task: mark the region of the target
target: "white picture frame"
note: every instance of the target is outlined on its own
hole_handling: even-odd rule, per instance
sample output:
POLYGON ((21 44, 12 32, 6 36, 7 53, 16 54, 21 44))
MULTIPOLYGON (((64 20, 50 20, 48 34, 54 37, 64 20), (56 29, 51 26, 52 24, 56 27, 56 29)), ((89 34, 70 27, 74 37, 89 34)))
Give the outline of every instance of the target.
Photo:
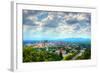
POLYGON ((11 22, 12 26, 11 24, 12 28, 11 26, 12 30, 12 43, 11 56, 12 54, 11 61, 11 70, 14 71, 19 71, 23 70, 21 71, 25 70, 23 71, 30 70, 28 71, 36 69, 38 70, 41 69, 49 69, 60 68, 75 67, 91 66, 95 66, 97 62, 96 63, 97 59, 97 54, 96 56, 97 51, 96 49, 97 47, 95 42, 96 38, 95 40, 96 35, 92 35, 96 33, 94 32, 96 31, 92 31, 96 29, 95 26, 96 28, 96 8, 92 7, 81 7, 69 6, 65 5, 67 6, 59 5, 49 5, 43 4, 45 5, 41 4, 35 4, 31 2, 12 2, 11 5, 12 10, 11 8, 11 10, 12 14, 11 12, 12 16, 11 18, 12 20, 11 22), (70 61, 64 61, 58 62, 60 61, 54 62, 39 62, 35 63, 37 62, 31 63, 23 63, 22 60, 22 10, 24 9, 37 10, 41 10, 56 11, 63 11, 68 12, 66 11, 75 12, 87 12, 91 13, 91 29, 92 27, 91 32, 92 33, 91 36, 91 58, 90 60, 86 60, 70 61))

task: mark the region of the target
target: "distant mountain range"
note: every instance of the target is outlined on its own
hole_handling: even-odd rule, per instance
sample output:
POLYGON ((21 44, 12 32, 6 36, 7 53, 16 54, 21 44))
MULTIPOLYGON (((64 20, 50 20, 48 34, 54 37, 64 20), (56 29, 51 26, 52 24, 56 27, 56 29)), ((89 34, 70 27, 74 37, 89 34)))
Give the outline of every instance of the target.
POLYGON ((70 43, 70 41, 74 42, 78 42, 79 40, 79 42, 84 41, 91 41, 91 39, 87 38, 67 38, 63 39, 60 40, 64 41, 69 41, 70 43))
POLYGON ((69 42, 91 42, 91 39, 89 38, 65 38, 63 39, 59 39, 47 40, 24 40, 23 43, 32 43, 44 41, 52 42, 56 41, 60 42, 58 41, 69 42))

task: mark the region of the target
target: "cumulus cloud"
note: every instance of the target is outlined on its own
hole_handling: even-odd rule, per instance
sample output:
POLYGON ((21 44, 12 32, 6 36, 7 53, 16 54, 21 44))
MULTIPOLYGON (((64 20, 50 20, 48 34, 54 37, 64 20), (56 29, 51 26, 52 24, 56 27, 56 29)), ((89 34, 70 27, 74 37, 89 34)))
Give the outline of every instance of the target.
POLYGON ((30 38, 30 36, 34 38, 42 36, 41 37, 47 36, 48 37, 54 38, 59 37, 66 37, 64 38, 68 37, 66 38, 70 37, 68 38, 73 37, 86 37, 84 36, 90 37, 91 33, 91 15, 90 13, 74 12, 65 12, 49 11, 29 10, 23 10, 23 34, 28 38, 30 38), (25 35, 28 34, 27 36, 25 35))

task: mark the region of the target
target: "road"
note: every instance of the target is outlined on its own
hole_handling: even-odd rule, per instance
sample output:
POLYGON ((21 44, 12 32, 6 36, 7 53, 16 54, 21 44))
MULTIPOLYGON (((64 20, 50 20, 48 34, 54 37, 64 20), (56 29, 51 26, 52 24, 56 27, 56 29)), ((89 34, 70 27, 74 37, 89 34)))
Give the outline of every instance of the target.
POLYGON ((72 58, 72 60, 75 60, 77 57, 82 55, 85 51, 86 50, 81 50, 77 55, 72 58))

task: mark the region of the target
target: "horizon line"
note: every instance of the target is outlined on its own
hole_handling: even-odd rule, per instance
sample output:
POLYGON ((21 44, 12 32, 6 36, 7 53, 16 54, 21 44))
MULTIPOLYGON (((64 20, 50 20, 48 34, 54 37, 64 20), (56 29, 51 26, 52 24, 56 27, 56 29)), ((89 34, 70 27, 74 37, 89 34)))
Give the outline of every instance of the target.
MULTIPOLYGON (((29 40, 31 39, 25 40, 22 41, 32 41, 37 40, 35 41, 44 40, 58 40, 69 39, 78 39, 80 38, 74 38, 76 37, 72 38, 64 38, 52 39, 35 39, 29 40)), ((89 38, 84 37, 86 38, 79 37, 81 38, 79 39, 92 39, 88 37, 89 38)))

